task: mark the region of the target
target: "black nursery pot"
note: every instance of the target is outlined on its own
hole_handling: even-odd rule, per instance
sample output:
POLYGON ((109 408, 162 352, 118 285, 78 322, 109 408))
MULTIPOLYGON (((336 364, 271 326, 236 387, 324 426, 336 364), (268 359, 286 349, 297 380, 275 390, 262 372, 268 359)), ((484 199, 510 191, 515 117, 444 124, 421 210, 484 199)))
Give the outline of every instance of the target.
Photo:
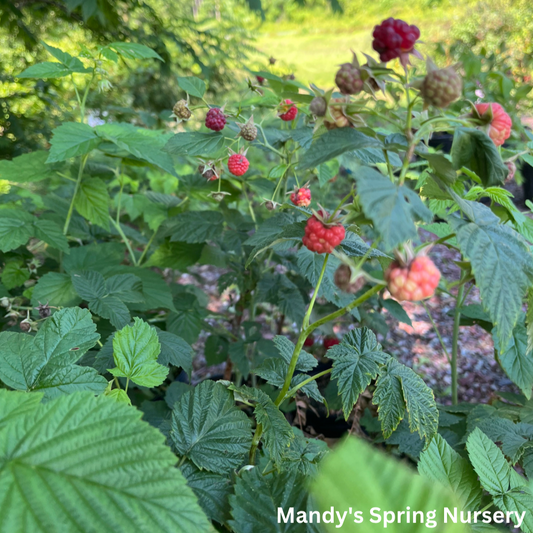
POLYGON ((453 141, 453 134, 448 133, 444 132, 440 132, 432 135, 430 139, 428 144, 433 148, 442 150, 445 153, 450 153, 453 141))

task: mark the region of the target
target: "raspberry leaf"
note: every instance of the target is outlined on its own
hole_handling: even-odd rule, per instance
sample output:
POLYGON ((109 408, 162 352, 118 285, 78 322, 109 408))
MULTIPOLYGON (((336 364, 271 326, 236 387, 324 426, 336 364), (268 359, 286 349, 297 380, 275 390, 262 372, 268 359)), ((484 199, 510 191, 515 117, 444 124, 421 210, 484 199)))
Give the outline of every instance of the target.
POLYGON ((198 78, 193 76, 183 77, 178 76, 177 78, 180 88, 190 95, 201 99, 204 95, 206 90, 206 85, 204 81, 198 78))
POLYGON ((67 122, 53 130, 53 136, 50 142, 51 148, 46 163, 60 162, 78 156, 87 154, 100 145, 101 140, 96 134, 94 129, 87 124, 75 122, 67 122))
POLYGON ((427 449, 421 455, 418 470, 422 477, 450 488, 456 494, 464 509, 474 511, 478 509, 483 494, 478 477, 470 463, 456 452, 441 435, 437 434, 427 449))
POLYGON ((5 466, 0 473, 0 504, 5 511, 2 515, 3 531, 17 531, 23 523, 32 531, 56 532, 59 522, 64 532, 80 529, 80 524, 90 524, 95 530, 124 532, 133 530, 172 533, 207 533, 212 530, 180 472, 175 467, 175 457, 164 443, 161 433, 140 420, 141 411, 106 397, 95 398, 91 393, 81 393, 59 398, 45 404, 29 403, 26 396, 2 390, 0 394, 0 413, 13 412, 13 403, 17 404, 17 416, 2 417, 4 428, 0 433, 1 462, 5 466))
POLYGON ((113 340, 113 355, 116 368, 108 370, 115 376, 128 378, 136 384, 145 387, 155 387, 161 384, 168 374, 168 369, 157 362, 161 348, 156 330, 147 323, 136 317, 133 326, 127 326, 115 333, 113 340))
POLYGON ((244 412, 236 408, 232 394, 223 385, 210 381, 205 381, 184 395, 173 406, 170 436, 177 453, 193 462, 198 468, 220 474, 227 474, 242 464, 250 447, 252 438, 250 421, 244 412))
POLYGON ((493 339, 499 362, 507 375, 521 390, 528 399, 532 397, 533 381, 533 352, 528 348, 527 343, 528 342, 526 329, 523 324, 517 324, 514 328, 509 342, 506 347, 502 350, 497 328, 493 329, 493 339))
MULTIPOLYGON (((371 509, 379 502, 381 510, 404 510, 408 508, 422 512, 424 516, 430 512, 447 507, 451 509, 458 508, 459 504, 451 491, 420 476, 407 466, 377 450, 363 440, 349 437, 322 461, 320 472, 311 487, 311 493, 316 499, 320 511, 328 511, 332 508, 337 509, 348 509, 357 501, 357 510, 362 511, 365 521, 367 520, 371 509), (354 479, 371 479, 372 483, 355 483, 354 479)), ((427 528, 423 520, 409 525, 388 523, 388 527, 394 526, 394 532, 427 533, 427 528)), ((465 533, 471 529, 461 524, 441 523, 441 533, 465 533)), ((347 519, 342 529, 349 533, 357 533, 361 531, 361 525, 347 519)), ((364 527, 364 531, 379 531, 384 526, 380 525, 364 527)), ((333 526, 329 531, 336 531, 333 526)))
POLYGON ((297 471, 287 472, 276 472, 268 476, 263 476, 258 466, 242 473, 237 479, 235 487, 235 494, 230 496, 231 511, 232 519, 229 523, 235 533, 255 533, 259 531, 266 533, 305 533, 312 531, 309 525, 296 522, 296 516, 300 513, 306 513, 314 509, 305 489, 305 477, 297 471), (293 508, 295 520, 288 524, 279 523, 277 519, 279 508, 286 512, 293 508), (257 497, 260 493, 261 497, 257 497))
POLYGON ((78 308, 68 308, 57 312, 45 322, 35 337, 22 333, 6 332, 0 333, 0 343, 3 347, 0 362, 0 379, 9 386, 17 390, 30 391, 41 390, 47 400, 62 394, 68 394, 81 390, 88 390, 101 394, 107 386, 107 381, 91 368, 74 365, 90 348, 94 346, 99 338, 89 312, 78 308))
POLYGON ((378 406, 379 418, 382 423, 382 430, 386 439, 390 436, 407 413, 411 433, 417 431, 421 439, 426 439, 427 445, 436 433, 438 428, 438 420, 439 416, 433 392, 413 370, 391 358, 379 371, 379 376, 374 395, 373 403, 378 406))
POLYGON ((376 378, 381 365, 387 362, 390 356, 383 351, 374 334, 370 329, 365 327, 353 330, 342 338, 341 343, 334 346, 328 350, 327 356, 333 360, 332 378, 337 380, 339 393, 342 398, 343 410, 346 421, 361 393, 365 390, 372 380, 376 378))
POLYGON ((190 211, 181 213, 174 217, 169 219, 162 227, 163 232, 162 235, 171 237, 171 241, 183 242, 192 244, 197 243, 203 243, 209 240, 217 240, 222 235, 224 218, 222 214, 216 211, 190 211))
POLYGON ((350 127, 331 130, 325 133, 318 138, 305 153, 299 165, 299 169, 302 170, 316 167, 348 151, 359 150, 366 148, 383 148, 383 143, 376 139, 368 136, 350 127))
POLYGON ((70 252, 69 251, 68 243, 59 226, 53 222, 48 220, 41 220, 27 212, 20 209, 2 209, 0 212, 0 251, 7 252, 27 243, 31 237, 35 237, 66 253, 70 252))
POLYGON ((0 174, 3 179, 18 183, 34 183, 51 177, 55 175, 54 169, 55 165, 45 165, 48 156, 48 152, 43 150, 39 150, 33 152, 21 155, 10 160, 4 160, 0 161, 0 174))
POLYGON ((237 387, 230 385, 230 390, 234 391, 235 401, 243 401, 254 406, 254 413, 258 424, 261 424, 263 428, 263 442, 271 461, 278 466, 282 463, 284 455, 288 452, 288 448, 294 439, 294 434, 290 425, 287 421, 284 415, 274 403, 267 394, 258 389, 251 388, 246 386, 237 387))
POLYGON ((499 218, 487 207, 475 202, 463 200, 455 195, 453 196, 468 220, 461 219, 454 215, 449 217, 448 221, 456 233, 459 247, 465 258, 471 262, 474 275, 481 294, 483 306, 496 326, 500 343, 500 350, 505 350, 511 338, 512 332, 521 312, 522 300, 533 281, 533 257, 521 236, 510 227, 501 223, 499 218), (506 253, 500 253, 503 248, 506 253))
POLYGON ((163 149, 163 151, 173 155, 182 156, 196 156, 214 158, 224 149, 224 137, 222 133, 184 132, 172 136, 167 142, 163 149))
POLYGON ((126 42, 114 42, 106 46, 111 49, 121 56, 126 59, 149 59, 154 58, 164 62, 160 55, 147 46, 138 43, 126 42))
POLYGON ((453 165, 456 170, 466 167, 480 177, 485 187, 499 185, 503 183, 509 171, 503 162, 497 149, 494 143, 486 133, 473 128, 466 128, 460 127, 455 130, 451 152, 453 165))
POLYGON ((75 206, 78 213, 91 222, 100 226, 109 231, 109 211, 110 199, 106 185, 100 178, 92 178, 83 181, 80 185, 75 200, 75 206))
POLYGON ((361 167, 356 175, 357 189, 364 213, 373 223, 382 238, 386 249, 391 249, 404 242, 417 236, 415 221, 420 220, 430 223, 434 214, 426 207, 417 194, 406 186, 399 186, 393 183, 379 172, 369 167, 361 167))

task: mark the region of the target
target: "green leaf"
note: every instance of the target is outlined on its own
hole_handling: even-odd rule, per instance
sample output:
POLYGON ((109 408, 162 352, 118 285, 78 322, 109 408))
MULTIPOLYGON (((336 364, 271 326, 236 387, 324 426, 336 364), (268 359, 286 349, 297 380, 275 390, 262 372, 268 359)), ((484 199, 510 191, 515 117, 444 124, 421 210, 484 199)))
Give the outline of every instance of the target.
POLYGON ((508 226, 501 224, 499 218, 487 207, 475 202, 461 200, 460 207, 470 221, 462 220, 454 216, 449 218, 449 222, 456 233, 460 249, 466 259, 471 262, 474 275, 481 295, 483 306, 497 328, 501 344, 499 349, 505 349, 509 341, 521 311, 522 299, 533 282, 533 258, 524 240, 508 226))
POLYGON ((477 475, 469 462, 458 454, 446 441, 441 435, 437 434, 433 439, 427 449, 421 454, 418 469, 421 475, 430 481, 439 483, 449 488, 455 493, 464 509, 474 511, 479 507, 483 493, 477 475))
POLYGON ((190 244, 183 242, 164 242, 153 253, 145 264, 146 267, 156 266, 162 268, 170 268, 184 272, 188 267, 193 265, 198 261, 202 254, 204 247, 203 243, 190 244))
POLYGON ((533 382, 533 352, 527 349, 528 342, 526 329, 524 325, 519 323, 513 329, 510 341, 504 350, 501 350, 499 337, 496 330, 493 330, 493 336, 494 346, 498 356, 501 366, 508 376, 522 391, 529 400, 532 396, 533 382))
MULTIPOLYGON (((141 412, 104 396, 97 398, 88 393, 77 393, 40 405, 36 404, 6 423, 0 434, 0 507, 2 511, 2 532, 23 530, 47 533, 77 531, 91 529, 95 531, 183 533, 208 533, 212 529, 181 474, 175 467, 175 457, 163 443, 164 438, 161 433, 140 420, 141 412)), ((0 412, 4 413, 16 393, 1 390, 0 395, 0 412)))
POLYGON ((170 138, 162 150, 176 156, 206 157, 213 158, 224 148, 224 136, 220 133, 187 132, 183 132, 177 134, 170 138))
POLYGON ((221 474, 228 473, 242 465, 251 445, 251 424, 246 414, 235 407, 232 395, 223 385, 208 380, 203 382, 189 392, 185 393, 174 405, 172 413, 171 432, 171 439, 178 454, 186 457, 194 463, 198 468, 221 474))
POLYGON ((40 303, 61 307, 70 307, 78 305, 81 301, 73 285, 70 275, 53 272, 49 272, 42 276, 35 286, 32 295, 32 306, 35 307, 40 303))
POLYGON ((382 238, 386 248, 391 249, 404 242, 417 236, 415 221, 419 220, 429 222, 433 219, 433 214, 422 202, 417 194, 406 186, 399 186, 393 183, 379 172, 369 167, 361 167, 356 175, 357 190, 364 213, 373 223, 382 238))
POLYGON ((171 241, 178 241, 188 243, 203 243, 209 240, 215 240, 222 234, 224 218, 222 214, 217 211, 186 211, 168 220, 168 224, 166 228, 165 235, 171 235, 171 241))
POLYGON ((437 175, 445 184, 451 185, 457 180, 457 173, 451 161, 442 154, 433 154, 417 152, 419 156, 427 160, 430 167, 435 175, 437 175))
POLYGON ((110 123, 95 127, 96 133, 99 137, 111 142, 121 149, 125 150, 140 159, 157 166, 172 175, 177 177, 172 159, 163 149, 169 137, 169 134, 163 134, 158 131, 137 128, 129 124, 123 123, 110 123))
POLYGON ((412 327, 412 322, 409 316, 400 303, 399 303, 391 298, 386 299, 380 299, 381 305, 395 318, 400 322, 404 323, 412 327))
POLYGON ((339 128, 327 132, 314 141, 310 148, 306 151, 299 164, 298 169, 302 170, 315 167, 332 159, 348 151, 356 150, 366 148, 382 148, 383 146, 379 140, 369 137, 353 128, 339 128))
POLYGON ((533 508, 533 495, 530 490, 524 490, 524 492, 515 491, 511 491, 503 495, 495 496, 494 501, 495 505, 502 511, 505 513, 512 513, 511 518, 514 524, 518 527, 518 523, 515 512, 521 517, 523 517, 523 521, 520 525, 520 531, 523 533, 533 533, 533 515, 531 511, 533 508))
POLYGON ((41 42, 42 44, 48 52, 62 64, 73 72, 84 73, 93 71, 91 69, 86 69, 80 59, 72 56, 68 53, 49 45, 42 41, 41 42))
POLYGON ((105 395, 110 398, 111 398, 120 403, 123 403, 127 405, 131 405, 131 401, 127 393, 122 389, 113 389, 109 391, 106 391, 105 395))
POLYGON ((137 385, 147 387, 156 387, 164 381, 168 373, 168 368, 156 362, 161 349, 156 330, 139 318, 135 317, 133 326, 126 326, 115 334, 113 340, 113 355, 116 368, 108 370, 115 376, 128 378, 137 385))
POLYGON ((156 328, 157 333, 161 348, 161 352, 158 358, 158 362, 163 365, 167 365, 171 364, 177 367, 181 367, 190 377, 192 373, 192 362, 195 354, 193 348, 182 338, 170 332, 160 330, 156 328))
POLYGON ((73 71, 60 63, 54 62, 43 62, 32 65, 16 76, 16 78, 35 78, 39 79, 58 78, 71 75, 73 71))
POLYGON ((311 533, 311 529, 305 524, 296 522, 296 517, 299 512, 307 512, 311 510, 309 499, 305 487, 305 477, 297 472, 284 472, 263 476, 259 467, 255 467, 240 474, 235 485, 235 494, 230 496, 232 520, 228 522, 235 533, 303 533, 311 533), (294 524, 278 523, 278 511, 281 507, 286 513, 292 508, 294 513, 294 524))
POLYGON ((228 476, 200 470, 191 461, 186 461, 180 468, 180 470, 187 481, 187 485, 191 488, 197 497, 199 505, 209 518, 222 524, 226 522, 230 519, 229 508, 229 496, 233 491, 232 481, 228 476))
POLYGON ((100 226, 109 231, 109 211, 110 199, 106 185, 101 179, 97 178, 86 179, 80 184, 75 201, 75 206, 78 213, 92 223, 100 226))
POLYGON ((19 209, 0 209, 0 250, 6 252, 14 249, 21 245, 26 244, 31 237, 36 237, 51 245, 53 247, 68 253, 68 244, 67 240, 63 235, 60 228, 53 222, 46 220, 41 220, 27 212, 19 209))
POLYGON ((32 183, 44 180, 54 175, 54 169, 52 165, 45 165, 48 155, 48 151, 41 150, 21 155, 10 160, 4 160, 0 161, 0 179, 4 179, 12 182, 21 183, 32 183))
POLYGON ((160 55, 147 46, 138 43, 122 42, 114 42, 106 46, 113 50, 125 59, 152 59, 150 58, 158 59, 164 62, 160 55))
POLYGON ((206 89, 206 85, 204 81, 198 78, 193 76, 183 77, 178 76, 177 78, 179 86, 187 93, 192 96, 199 98, 201 98, 204 96, 206 89))
POLYGON ((333 360, 332 379, 338 380, 338 390, 342 400, 344 416, 347 421, 360 394, 367 388, 371 381, 377 377, 380 365, 385 364, 390 356, 383 351, 373 332, 366 327, 352 330, 342 338, 341 343, 328 350, 328 357, 333 360))
POLYGON ((453 143, 451 152, 453 165, 456 170, 466 167, 480 177, 484 186, 486 187, 503 184, 508 174, 508 168, 503 163, 497 148, 494 143, 487 134, 477 129, 470 128, 459 127, 455 129, 453 143))
POLYGON ((46 163, 60 162, 78 156, 88 154, 100 144, 101 140, 96 134, 94 129, 86 124, 75 122, 67 122, 53 130, 53 139, 50 141, 51 147, 46 163))
POLYGON ((10 290, 14 288, 19 287, 25 283, 30 277, 30 273, 27 267, 20 261, 8 261, 2 270, 1 280, 7 290, 10 290))
MULTIPOLYGON (((274 339, 274 343, 280 355, 288 366, 290 363, 296 346, 286 337, 278 334, 274 339)), ((314 356, 302 350, 301 351, 297 359, 296 368, 298 371, 305 372, 309 371, 316 367, 318 363, 314 356)))
POLYGON ((503 495, 509 490, 511 479, 511 469, 503 454, 497 446, 477 427, 468 438, 466 446, 472 466, 479 477, 482 487, 493 496, 503 495))
POLYGON ((174 304, 175 312, 169 313, 167 320, 167 330, 181 337, 191 345, 197 340, 199 334, 205 326, 205 318, 207 314, 205 310, 199 303, 197 297, 193 294, 182 294, 176 300, 174 304))
POLYGON ((339 160, 331 160, 326 163, 320 164, 317 168, 317 175, 319 182, 319 186, 322 187, 330 180, 336 176, 339 171, 340 165, 339 160))
POLYGON ((235 393, 236 401, 241 401, 252 402, 255 404, 254 411, 257 423, 262 425, 263 431, 263 443, 272 461, 279 466, 283 460, 284 455, 288 452, 288 448, 294 439, 294 434, 290 425, 283 414, 270 398, 269 396, 260 390, 244 386, 239 387, 229 386, 235 393))
MULTIPOLYGON (((397 460, 372 447, 362 440, 349 437, 322 461, 321 467, 318 477, 312 482, 311 493, 315 498, 320 512, 329 511, 332 507, 337 510, 348 510, 351 506, 354 511, 362 511, 364 523, 359 525, 348 515, 341 531, 348 533, 373 532, 383 531, 385 525, 382 518, 380 523, 370 524, 370 510, 377 507, 381 516, 387 511, 392 513, 405 512, 406 508, 425 514, 447 507, 453 509, 460 506, 450 491, 438 484, 431 483, 397 460), (368 483, 357 482, 353 480, 373 480, 368 483)), ((427 533, 426 521, 418 520, 407 525, 403 515, 401 522, 387 523, 387 531, 394 533, 427 533)), ((462 524, 444 523, 437 513, 435 520, 441 533, 467 533, 468 529, 462 524)), ((333 523, 325 524, 326 531, 332 533, 338 531, 336 519, 333 523)))
POLYGON ((411 432, 418 432, 421 439, 426 439, 427 445, 438 430, 438 411, 436 406, 433 392, 413 370, 391 358, 380 370, 373 401, 378 406, 379 418, 382 422, 382 430, 386 438, 390 436, 404 417, 406 409, 411 432))
POLYGON ((67 308, 56 312, 44 322, 35 337, 27 334, 8 332, 0 333, 0 379, 11 388, 29 391, 42 390, 48 400, 60 394, 75 392, 79 390, 90 390, 96 393, 104 392, 108 382, 96 373, 94 369, 86 367, 79 367, 74 364, 100 339, 89 312, 78 308, 67 308))
POLYGON ((135 276, 130 275, 122 276, 115 276, 109 279, 109 286, 100 272, 92 271, 80 271, 82 272, 73 273, 71 279, 76 292, 89 303, 89 309, 96 314, 110 320, 113 325, 119 329, 130 323, 131 319, 129 310, 124 302, 138 301, 141 296, 137 290, 140 279, 135 276), (131 284, 126 292, 122 291, 120 286, 117 287, 118 279, 127 280, 131 284))

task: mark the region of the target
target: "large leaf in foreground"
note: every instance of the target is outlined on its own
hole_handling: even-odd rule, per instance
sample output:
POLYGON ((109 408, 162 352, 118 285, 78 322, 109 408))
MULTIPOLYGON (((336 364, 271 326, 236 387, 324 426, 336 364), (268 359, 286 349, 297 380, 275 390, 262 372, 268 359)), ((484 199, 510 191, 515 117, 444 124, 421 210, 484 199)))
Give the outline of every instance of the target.
POLYGON ((174 466, 176 458, 163 443, 164 438, 160 432, 140 420, 141 412, 105 397, 95 398, 91 393, 80 393, 59 398, 45 404, 27 404, 25 394, 0 391, 0 413, 15 402, 23 406, 24 413, 7 421, 0 430, 0 532, 30 531, 40 533, 95 531, 121 533, 139 532, 206 533, 212 529, 180 472, 174 466))
POLYGON ((405 185, 399 186, 393 183, 386 177, 379 172, 369 167, 361 167, 356 174, 357 190, 364 213, 373 223, 383 240, 384 246, 389 250, 404 242, 417 236, 415 221, 431 222, 433 214, 423 203, 418 195, 405 185))
POLYGON ((487 207, 475 202, 459 200, 459 204, 468 220, 462 220, 455 216, 449 218, 449 222, 456 234, 459 247, 465 258, 471 262, 477 285, 480 291, 483 305, 497 329, 500 342, 500 349, 505 350, 508 344, 522 308, 522 300, 528 289, 533 283, 533 257, 521 236, 508 226, 501 224, 499 218, 487 207))
POLYGON ((48 156, 47 163, 63 161, 76 156, 87 154, 99 145, 101 140, 96 134, 93 128, 86 124, 75 122, 67 122, 53 130, 53 136, 50 142, 52 145, 48 156))
MULTIPOLYGON (((330 510, 330 508, 347 510, 351 507, 362 512, 364 521, 362 525, 347 517, 342 530, 348 533, 378 533, 384 530, 383 522, 371 524, 371 508, 379 507, 381 511, 404 512, 407 507, 424 513, 437 510, 436 521, 440 524, 440 533, 466 533, 466 526, 461 524, 443 523, 442 508, 447 507, 451 509, 459 506, 453 494, 444 487, 424 479, 399 461, 376 450, 361 440, 348 438, 322 462, 319 474, 312 486, 311 493, 316 499, 320 511, 330 510)), ((387 524, 387 531, 394 533, 427 533, 425 521, 407 524, 405 520, 401 524, 397 522, 387 524)), ((325 526, 328 533, 339 531, 334 522, 325 526)))
POLYGON ((171 439, 178 454, 186 457, 194 463, 198 468, 221 474, 228 473, 242 464, 251 444, 251 424, 247 416, 235 406, 232 394, 223 385, 210 381, 204 381, 192 390, 184 394, 174 405, 172 416, 171 439))

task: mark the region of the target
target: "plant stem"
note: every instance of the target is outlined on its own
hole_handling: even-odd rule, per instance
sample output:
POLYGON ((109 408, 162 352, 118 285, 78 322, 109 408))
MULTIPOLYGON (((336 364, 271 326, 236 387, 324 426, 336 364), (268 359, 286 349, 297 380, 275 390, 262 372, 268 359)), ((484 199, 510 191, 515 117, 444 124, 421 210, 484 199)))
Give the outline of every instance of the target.
POLYGON ((143 260, 151 245, 157 233, 159 228, 153 232, 153 233, 141 255, 137 263, 139 267, 142 264, 143 260))
POLYGON ((76 196, 82 180, 84 168, 89 154, 85 154, 81 159, 77 178, 74 191, 69 208, 67 216, 63 230, 63 234, 66 235, 68 231, 73 212, 76 196))
POLYGON ((263 129, 261 125, 260 124, 256 124, 256 125, 261 132, 264 140, 263 144, 259 142, 259 143, 278 155, 279 156, 283 159, 285 159, 285 154, 284 154, 273 147, 270 144, 267 139, 263 129))
POLYGON ((315 375, 311 376, 307 379, 302 382, 288 391, 284 399, 292 397, 298 390, 302 388, 306 385, 315 380, 319 379, 319 378, 332 372, 333 368, 329 368, 329 369, 323 371, 315 375))
POLYGON ((303 320, 302 326, 302 330, 304 330, 309 326, 309 322, 312 311, 319 291, 320 286, 323 280, 326 270, 327 264, 330 254, 326 254, 315 290, 305 316, 303 320))
POLYGON ((117 223, 110 215, 109 218, 111 222, 123 240, 126 246, 131 257, 132 262, 134 266, 138 266, 138 262, 135 257, 133 250, 129 241, 125 235, 120 225, 120 223, 117 223))
POLYGON ((458 342, 460 321, 461 315, 460 311, 463 301, 464 285, 460 285, 456 300, 456 304, 454 316, 453 336, 452 343, 452 359, 451 363, 452 383, 452 404, 457 406, 458 402, 458 342))
POLYGON ((450 356, 441 336, 437 326, 431 314, 427 305, 424 301, 421 301, 422 305, 426 311, 426 312, 433 327, 436 333, 446 357, 449 364, 451 364, 451 360, 450 356))
POLYGON ((383 288, 385 283, 376 285, 370 289, 361 296, 343 308, 324 317, 310 325, 305 332, 307 337, 313 331, 317 328, 324 324, 341 316, 362 304, 363 303, 377 293, 383 288))

